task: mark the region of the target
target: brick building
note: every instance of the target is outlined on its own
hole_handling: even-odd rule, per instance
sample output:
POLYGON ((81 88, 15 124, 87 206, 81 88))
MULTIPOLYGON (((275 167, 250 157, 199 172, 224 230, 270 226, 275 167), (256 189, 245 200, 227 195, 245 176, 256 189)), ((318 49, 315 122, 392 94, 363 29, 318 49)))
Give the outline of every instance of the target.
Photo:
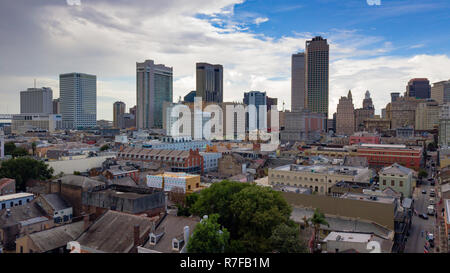
POLYGON ((362 157, 366 157, 368 161, 371 168, 381 169, 381 168, 392 165, 394 163, 400 164, 405 167, 419 171, 422 162, 422 158, 423 152, 421 147, 408 147, 405 145, 398 145, 376 144, 362 144, 357 147, 356 155, 362 157))
POLYGON ((145 148, 137 148, 129 147, 118 153, 117 157, 121 159, 133 161, 148 162, 152 162, 159 163, 166 166, 170 167, 172 171, 176 172, 197 173, 203 173, 204 169, 203 162, 203 156, 199 154, 199 149, 186 151, 178 150, 149 149, 145 148))

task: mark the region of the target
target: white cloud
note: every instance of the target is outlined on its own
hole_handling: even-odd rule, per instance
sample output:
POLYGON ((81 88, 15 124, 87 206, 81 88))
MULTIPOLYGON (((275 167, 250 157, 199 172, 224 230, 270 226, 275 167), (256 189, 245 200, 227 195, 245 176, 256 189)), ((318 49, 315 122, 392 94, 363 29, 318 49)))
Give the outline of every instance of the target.
POLYGON ((269 18, 265 17, 259 17, 255 19, 254 22, 257 26, 258 25, 265 22, 269 21, 269 18))
MULTIPOLYGON (((0 43, 0 59, 9 64, 8 67, 0 65, 1 82, 0 95, 8 100, 9 113, 19 111, 19 91, 32 86, 34 77, 38 79, 38 85, 47 85, 53 88, 56 98, 58 94, 58 74, 69 72, 82 72, 98 75, 98 118, 112 119, 112 100, 123 100, 129 108, 136 104, 135 63, 149 58, 174 68, 174 100, 184 96, 190 91, 195 89, 195 62, 219 63, 224 65, 224 99, 228 101, 242 101, 243 93, 250 90, 267 91, 268 95, 279 99, 279 109, 283 101, 290 110, 290 76, 291 54, 303 50, 306 39, 311 37, 311 33, 301 32, 277 39, 259 34, 238 30, 246 27, 226 23, 222 16, 232 18, 234 5, 243 0, 198 1, 178 0, 131 1, 116 0, 112 1, 85 1, 75 9, 64 5, 35 6, 22 16, 14 16, 14 9, 8 9, 9 1, 0 3, 0 22, 2 26, 2 8, 10 18, 4 17, 11 24, 17 22, 16 28, 7 33, 0 32, 1 37, 10 37, 0 43), (197 13, 208 15, 209 19, 202 19, 197 13), (216 27, 211 23, 223 23, 221 27, 216 27)), ((381 37, 369 37, 360 35, 357 30, 333 30, 324 34, 331 44, 330 89, 330 115, 335 111, 338 98, 352 88, 356 106, 359 108, 366 89, 372 92, 377 111, 387 103, 391 91, 404 91, 407 81, 413 77, 427 77, 434 81, 450 78, 440 67, 449 67, 449 57, 442 55, 436 56, 422 55, 414 57, 385 57, 393 48, 392 44, 381 37)), ((4 105, 0 103, 0 113, 4 112, 4 105)))

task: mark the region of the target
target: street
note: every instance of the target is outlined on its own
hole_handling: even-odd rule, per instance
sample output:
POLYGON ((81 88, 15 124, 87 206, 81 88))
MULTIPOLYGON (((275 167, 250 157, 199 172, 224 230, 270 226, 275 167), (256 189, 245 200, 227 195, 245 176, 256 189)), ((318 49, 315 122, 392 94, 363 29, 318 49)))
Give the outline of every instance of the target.
MULTIPOLYGON (((435 216, 430 215, 428 220, 423 219, 419 217, 420 214, 427 213, 427 208, 430 203, 430 190, 436 187, 430 185, 430 181, 424 178, 422 184, 416 188, 413 194, 414 204, 414 209, 417 211, 418 215, 413 215, 411 228, 410 230, 410 234, 407 240, 404 253, 424 253, 424 246, 426 242, 425 238, 427 233, 432 233, 436 236, 435 228, 436 224, 436 220, 435 216), (426 194, 421 193, 425 188, 426 194), (421 233, 424 230, 423 237, 421 233)), ((432 177, 432 172, 431 167, 427 169, 428 174, 428 178, 432 177)), ((429 248, 430 253, 434 252, 434 248, 429 248)))

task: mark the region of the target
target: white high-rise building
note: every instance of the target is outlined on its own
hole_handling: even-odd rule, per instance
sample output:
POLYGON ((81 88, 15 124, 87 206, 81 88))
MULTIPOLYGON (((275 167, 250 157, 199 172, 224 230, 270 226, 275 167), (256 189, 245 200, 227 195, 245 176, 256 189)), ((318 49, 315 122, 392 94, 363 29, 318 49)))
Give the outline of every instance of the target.
POLYGON ((53 114, 53 107, 52 103, 53 95, 52 89, 47 87, 40 88, 29 88, 25 91, 20 91, 20 114, 53 114))
POLYGON ((63 126, 65 128, 73 129, 95 127, 97 117, 96 108, 97 102, 96 93, 96 76, 80 73, 60 74, 60 104, 63 126))

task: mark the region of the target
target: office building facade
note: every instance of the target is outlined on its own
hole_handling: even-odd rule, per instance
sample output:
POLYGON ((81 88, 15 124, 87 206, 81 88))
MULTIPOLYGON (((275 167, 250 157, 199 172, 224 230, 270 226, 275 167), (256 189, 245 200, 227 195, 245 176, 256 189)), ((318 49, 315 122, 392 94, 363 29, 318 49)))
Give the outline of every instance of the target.
POLYGON ((125 108, 126 106, 124 102, 118 101, 113 104, 113 127, 118 128, 120 128, 119 123, 119 117, 125 113, 125 108))
POLYGON ((411 97, 418 99, 425 99, 430 98, 431 88, 430 84, 428 79, 424 78, 414 78, 409 81, 407 86, 406 89, 406 96, 411 97))
POLYGON ((341 135, 346 135, 348 136, 354 134, 355 119, 354 112, 354 108, 351 91, 349 91, 347 97, 344 96, 340 98, 339 102, 337 106, 336 119, 336 134, 341 135))
POLYGON ((244 93, 244 97, 243 101, 244 105, 249 106, 246 115, 246 131, 263 130, 267 129, 267 99, 266 92, 255 91, 252 91, 244 93))
POLYGON ((53 95, 52 89, 47 87, 40 88, 29 88, 25 91, 20 91, 20 114, 53 114, 53 107, 52 103, 53 95))
POLYGON ((303 110, 305 107, 305 53, 298 53, 292 55, 291 64, 291 106, 292 112, 297 112, 303 110))
POLYGON ((329 46, 326 39, 318 36, 306 42, 305 58, 305 72, 306 88, 305 105, 310 111, 318 113, 323 113, 327 119, 328 117, 329 82, 329 46))
POLYGON ((74 129, 87 128, 96 127, 97 111, 97 97, 96 76, 82 73, 69 73, 60 75, 60 102, 63 128, 74 129))
POLYGON ((136 117, 137 127, 138 129, 163 128, 163 106, 164 102, 173 102, 173 69, 162 64, 155 64, 153 60, 147 60, 142 63, 136 63, 137 83, 137 113, 136 117))
POLYGON ((196 96, 201 97, 204 102, 210 102, 223 103, 223 65, 204 63, 196 63, 196 96))
POLYGON ((450 80, 446 81, 442 81, 434 83, 431 89, 431 98, 440 104, 450 103, 450 80))

